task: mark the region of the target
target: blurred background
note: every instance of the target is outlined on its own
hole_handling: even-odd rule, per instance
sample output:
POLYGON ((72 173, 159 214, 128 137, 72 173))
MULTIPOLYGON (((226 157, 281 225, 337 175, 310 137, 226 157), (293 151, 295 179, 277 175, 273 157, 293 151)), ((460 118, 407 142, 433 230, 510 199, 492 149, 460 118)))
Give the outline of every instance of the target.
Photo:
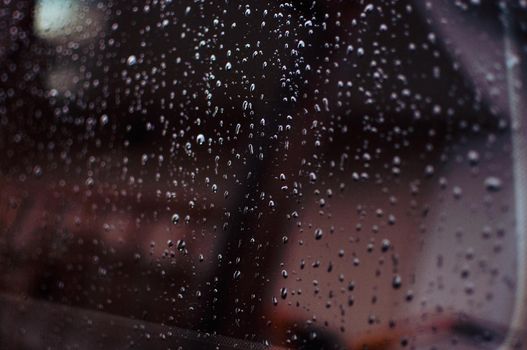
POLYGON ((445 0, 413 1, 312 0, 259 2, 154 0, 146 1, 40 0, 2 0, 0 14, 0 347, 4 349, 261 349, 524 349, 525 261, 527 228, 524 205, 527 155, 524 100, 527 4, 523 1, 445 0))

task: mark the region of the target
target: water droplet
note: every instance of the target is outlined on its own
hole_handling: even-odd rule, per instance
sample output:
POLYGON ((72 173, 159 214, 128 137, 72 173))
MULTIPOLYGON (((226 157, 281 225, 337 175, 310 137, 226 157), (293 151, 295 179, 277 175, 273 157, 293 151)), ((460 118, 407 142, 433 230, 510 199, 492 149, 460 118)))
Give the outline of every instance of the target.
POLYGON ((280 293, 280 295, 282 299, 286 299, 287 297, 288 292, 287 288, 283 287, 285 288, 281 288, 280 293))
POLYGON ((480 157, 478 152, 474 150, 472 150, 468 152, 467 157, 471 165, 475 165, 478 164, 480 157))
POLYGON ((484 182, 486 189, 491 192, 497 192, 501 190, 502 186, 502 182, 500 178, 492 176, 490 176, 486 178, 484 182))
POLYGON ((384 239, 382 242, 381 251, 383 252, 387 252, 389 249, 391 245, 391 243, 388 239, 384 239))
POLYGON ((180 251, 184 251, 186 247, 186 242, 183 240, 178 240, 177 243, 177 249, 180 251))
POLYGON ((176 213, 172 215, 171 220, 173 224, 175 224, 179 223, 180 218, 179 214, 176 213))
POLYGON ((452 193, 453 193, 454 198, 458 199, 462 197, 463 192, 461 188, 459 186, 455 186, 453 189, 452 193))
POLYGON ((130 55, 127 60, 127 62, 128 66, 132 66, 136 64, 137 63, 137 59, 135 55, 130 55))
POLYGON ((109 120, 109 119, 108 115, 104 114, 100 117, 100 123, 101 125, 105 125, 108 124, 109 120))
POLYGON ((316 240, 320 240, 323 236, 323 230, 319 228, 317 228, 314 233, 315 238, 316 240))
POLYGON ((399 289, 401 287, 402 283, 402 279, 399 275, 395 275, 393 278, 392 283, 392 287, 395 289, 399 289))

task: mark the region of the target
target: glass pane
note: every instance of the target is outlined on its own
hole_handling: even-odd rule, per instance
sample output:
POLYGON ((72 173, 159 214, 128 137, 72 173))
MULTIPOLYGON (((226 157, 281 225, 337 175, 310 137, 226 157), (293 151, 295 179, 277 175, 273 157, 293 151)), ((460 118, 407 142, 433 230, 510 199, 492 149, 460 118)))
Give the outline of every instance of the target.
POLYGON ((527 132, 525 112, 527 2, 523 1, 442 0, 416 1, 184 1, 4 0, 0 10, 0 347, 22 349, 64 348, 87 349, 151 348, 156 349, 523 349, 526 332, 527 200, 527 132))

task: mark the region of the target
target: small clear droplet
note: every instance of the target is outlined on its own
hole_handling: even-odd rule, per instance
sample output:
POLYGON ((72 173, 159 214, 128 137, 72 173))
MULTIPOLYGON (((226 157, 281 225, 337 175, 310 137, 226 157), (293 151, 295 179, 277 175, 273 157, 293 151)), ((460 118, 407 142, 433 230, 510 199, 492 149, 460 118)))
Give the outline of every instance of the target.
POLYGON ((319 228, 318 227, 315 231, 314 235, 316 240, 320 240, 323 236, 323 230, 319 228))
POLYGON ((491 192, 497 192, 501 190, 502 186, 502 182, 500 178, 492 176, 488 177, 487 177, 484 182, 485 186, 486 189, 491 192))
POLYGON ((108 124, 109 120, 109 119, 108 115, 104 114, 100 117, 100 121, 101 125, 105 125, 108 124))
POLYGON ((395 275, 393 278, 392 283, 392 287, 395 289, 399 289, 401 287, 402 283, 402 279, 399 275, 395 275))
POLYGON ((186 247, 186 242, 183 240, 178 240, 177 245, 177 249, 180 251, 184 251, 186 247))
POLYGON ((287 297, 288 292, 287 288, 283 287, 285 288, 281 288, 280 293, 280 295, 282 299, 286 299, 287 297))
POLYGON ((180 218, 179 214, 175 213, 174 215, 173 213, 171 220, 173 224, 175 224, 179 223, 180 218))
POLYGON ((132 66, 136 64, 137 63, 137 59, 135 55, 130 55, 127 60, 127 64, 130 66, 132 66))

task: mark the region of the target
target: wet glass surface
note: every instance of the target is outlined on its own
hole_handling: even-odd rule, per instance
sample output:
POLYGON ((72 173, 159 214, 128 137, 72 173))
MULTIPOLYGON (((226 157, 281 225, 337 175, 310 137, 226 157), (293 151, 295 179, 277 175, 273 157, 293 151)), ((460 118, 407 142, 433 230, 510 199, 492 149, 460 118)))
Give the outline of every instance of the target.
POLYGON ((0 345, 4 349, 268 349, 523 349, 525 345, 526 264, 527 133, 525 111, 527 4, 523 1, 458 0, 454 1, 183 1, 3 0, 0 9, 0 345))

